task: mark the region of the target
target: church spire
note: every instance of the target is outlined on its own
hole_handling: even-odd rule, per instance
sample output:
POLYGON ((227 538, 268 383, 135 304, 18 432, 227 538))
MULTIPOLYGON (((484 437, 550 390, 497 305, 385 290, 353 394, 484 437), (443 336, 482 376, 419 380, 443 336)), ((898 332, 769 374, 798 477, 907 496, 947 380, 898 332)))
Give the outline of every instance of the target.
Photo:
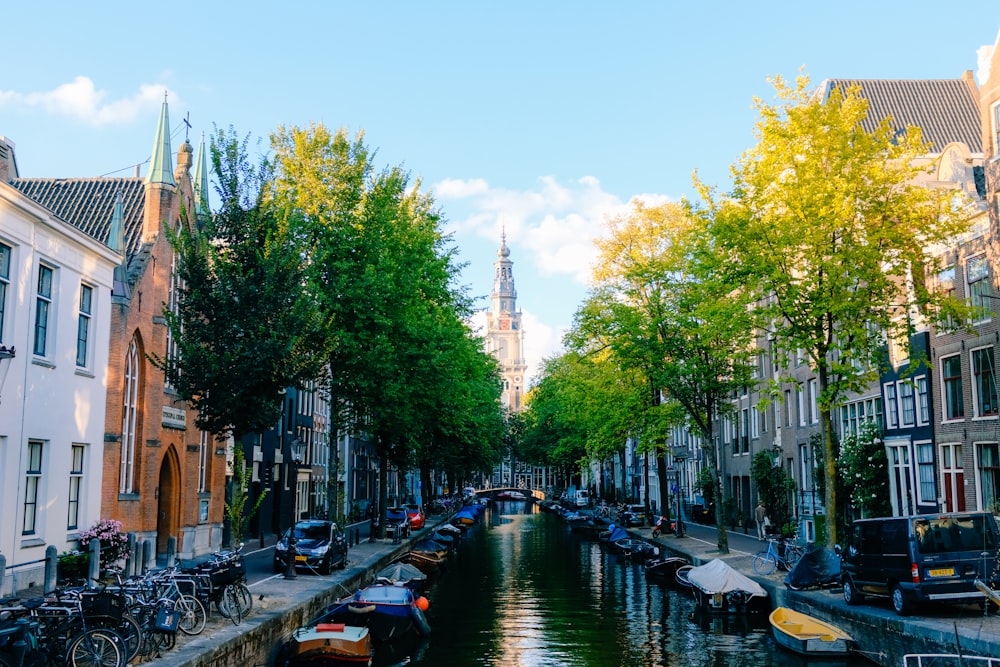
POLYGON ((516 311, 516 302, 517 294, 514 286, 513 269, 513 262, 509 259, 510 251, 506 244, 506 233, 502 231, 501 244, 497 252, 498 258, 495 264, 495 274, 491 296, 493 312, 497 314, 504 313, 510 314, 516 311))
POLYGON ((117 193, 109 233, 108 244, 111 249, 122 256, 122 259, 114 269, 113 276, 112 297, 127 297, 127 254, 125 249, 124 238, 123 196, 120 189, 117 193))
POLYGON ((145 180, 146 184, 159 183, 170 185, 176 185, 172 171, 172 155, 170 143, 170 132, 167 99, 165 92, 150 162, 150 168, 145 180))
POLYGON ((201 139, 198 147, 195 159, 193 178, 193 190, 195 201, 195 213, 199 217, 209 214, 208 199, 208 175, 204 133, 202 133, 201 139))

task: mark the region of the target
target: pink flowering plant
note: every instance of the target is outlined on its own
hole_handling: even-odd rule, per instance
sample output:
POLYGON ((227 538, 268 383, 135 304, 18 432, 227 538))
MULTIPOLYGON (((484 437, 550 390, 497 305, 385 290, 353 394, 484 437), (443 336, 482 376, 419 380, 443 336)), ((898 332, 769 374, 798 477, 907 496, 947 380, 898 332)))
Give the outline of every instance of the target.
POLYGON ((79 533, 78 538, 82 552, 88 550, 91 540, 98 539, 101 548, 100 563, 101 569, 105 569, 120 560, 128 558, 128 537, 122 530, 122 522, 111 519, 101 519, 90 528, 79 533))

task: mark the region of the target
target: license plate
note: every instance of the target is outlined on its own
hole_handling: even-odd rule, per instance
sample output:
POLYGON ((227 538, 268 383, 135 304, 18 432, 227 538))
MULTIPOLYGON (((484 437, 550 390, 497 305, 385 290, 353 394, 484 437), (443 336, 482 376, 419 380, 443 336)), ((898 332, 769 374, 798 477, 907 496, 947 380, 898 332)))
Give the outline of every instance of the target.
POLYGON ((307 556, 303 555, 296 555, 296 562, 300 562, 303 563, 307 562, 307 556))
POLYGON ((926 572, 928 577, 937 577, 954 576, 955 572, 954 568, 940 568, 936 569, 930 569, 926 572))

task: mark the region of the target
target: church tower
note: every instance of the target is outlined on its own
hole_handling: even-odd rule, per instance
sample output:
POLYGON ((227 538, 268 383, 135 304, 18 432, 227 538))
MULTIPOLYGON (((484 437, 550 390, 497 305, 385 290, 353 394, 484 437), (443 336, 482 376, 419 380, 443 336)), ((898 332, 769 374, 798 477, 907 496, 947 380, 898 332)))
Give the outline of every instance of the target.
POLYGON ((495 273, 491 295, 491 306, 486 315, 487 333, 486 338, 487 348, 500 362, 503 385, 502 403, 511 412, 520 412, 523 408, 523 396, 527 381, 525 374, 527 369, 523 349, 523 334, 521 313, 516 306, 517 293, 514 286, 513 263, 509 258, 510 251, 506 244, 506 236, 504 232, 495 265, 495 273))

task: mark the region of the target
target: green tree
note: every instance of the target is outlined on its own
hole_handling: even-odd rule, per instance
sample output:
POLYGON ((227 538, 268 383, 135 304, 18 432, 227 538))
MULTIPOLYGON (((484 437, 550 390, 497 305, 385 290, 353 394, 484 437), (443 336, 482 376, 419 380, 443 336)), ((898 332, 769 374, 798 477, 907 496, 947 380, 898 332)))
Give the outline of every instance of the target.
POLYGON ((891 119, 883 119, 873 133, 864 130, 869 105, 855 90, 833 91, 827 100, 816 100, 808 90, 808 79, 800 76, 793 87, 779 77, 773 80, 778 100, 774 106, 755 100, 760 117, 755 130, 759 142, 732 167, 734 186, 730 196, 722 196, 699 183, 716 248, 728 261, 722 267, 735 287, 755 305, 760 325, 773 338, 776 357, 804 352, 818 377, 820 421, 825 453, 826 544, 835 543, 837 519, 836 475, 832 413, 850 392, 863 390, 878 377, 881 356, 887 337, 907 341, 912 328, 910 314, 922 311, 936 318, 942 307, 957 308, 956 302, 925 288, 922 276, 937 265, 929 249, 967 228, 961 198, 954 190, 932 189, 918 183, 929 167, 922 158, 930 152, 915 127, 899 133, 891 119))
POLYGON ((837 463, 840 478, 845 480, 851 503, 865 517, 892 516, 887 456, 879 427, 874 421, 865 421, 857 433, 850 433, 843 438, 837 463))
POLYGON ((251 503, 249 491, 254 471, 246 463, 242 447, 234 447, 232 470, 232 488, 225 506, 226 517, 230 525, 230 539, 232 544, 237 545, 243 541, 246 536, 250 519, 255 515, 267 494, 266 487, 251 503))
MULTIPOLYGON (((629 212, 610 221, 608 238, 598 243, 601 253, 594 274, 596 287, 577 315, 578 328, 589 346, 608 346, 623 367, 643 377, 645 401, 655 415, 642 430, 646 450, 657 454, 661 489, 666 489, 665 461, 661 455, 669 427, 684 422, 700 436, 709 453, 719 498, 724 471, 712 430, 713 420, 731 408, 727 396, 750 382, 749 352, 746 345, 753 328, 745 306, 728 284, 717 279, 717 267, 722 261, 706 241, 704 220, 677 203, 649 207, 636 200, 629 212), (658 400, 661 393, 668 399, 661 407, 658 400)), ((720 553, 728 553, 728 541, 720 503, 716 506, 720 553)))
POLYGON ((774 459, 774 454, 765 450, 761 450, 754 455, 751 464, 751 478, 755 482, 759 498, 767 510, 769 519, 775 526, 784 527, 792 515, 790 508, 790 499, 796 488, 794 480, 780 464, 776 465, 774 459))

